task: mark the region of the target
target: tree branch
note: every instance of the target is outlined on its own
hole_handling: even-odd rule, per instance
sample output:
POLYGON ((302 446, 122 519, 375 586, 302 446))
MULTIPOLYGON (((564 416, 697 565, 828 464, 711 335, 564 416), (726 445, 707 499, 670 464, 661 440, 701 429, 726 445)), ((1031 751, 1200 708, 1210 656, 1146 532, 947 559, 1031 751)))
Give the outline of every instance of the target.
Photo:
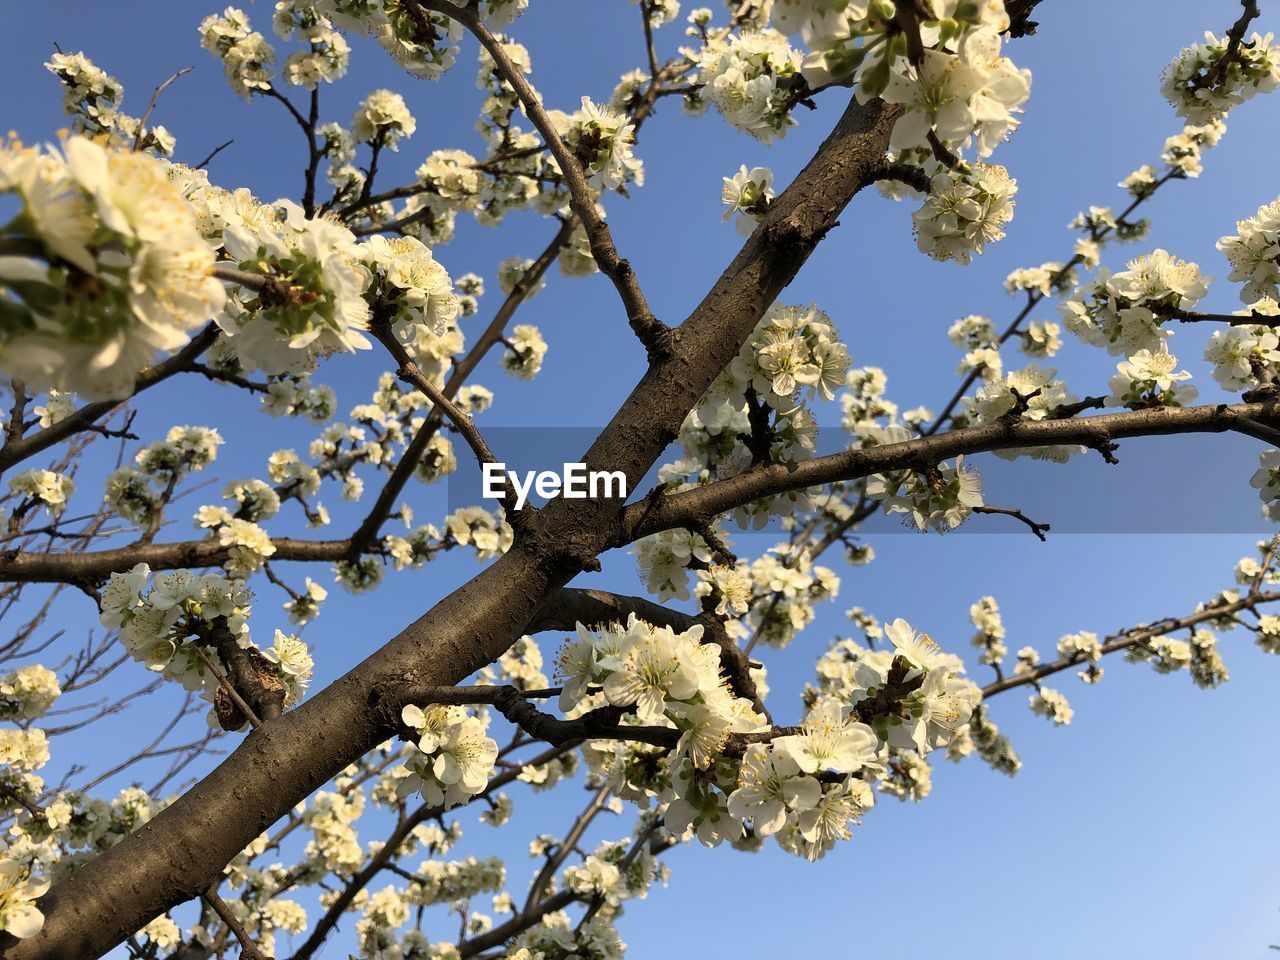
POLYGON ((241 945, 242 953, 242 960, 270 960, 260 950, 227 905, 218 895, 215 887, 211 887, 202 894, 201 898, 232 932, 241 945))
POLYGON ((1039 523, 1026 516, 1020 509, 1003 508, 985 505, 973 508, 973 513, 980 514, 1009 516, 1025 524, 1036 537, 1043 542, 1047 540, 1046 535, 1051 529, 1049 524, 1039 523))
POLYGON ((1102 448, 1123 437, 1234 431, 1249 434, 1251 422, 1276 422, 1278 415, 1274 402, 1173 408, 1155 408, 1074 419, 1031 421, 1001 421, 924 437, 785 464, 762 465, 739 475, 661 498, 654 503, 638 503, 626 508, 613 545, 622 545, 651 534, 713 517, 765 496, 903 469, 923 469, 959 455, 1067 443, 1102 448))
MULTIPOLYGON (((1247 609, 1251 610, 1262 604, 1280 601, 1280 593, 1261 593, 1253 591, 1234 602, 1213 606, 1180 618, 1169 618, 1150 625, 1135 627, 1108 638, 1101 646, 1101 654, 1105 655, 1129 648, 1178 630, 1190 628, 1207 621, 1219 619, 1247 609)), ((1060 659, 997 681, 982 689, 983 700, 1017 687, 1033 684, 1044 678, 1088 661, 1086 657, 1079 655, 1060 659)))
MULTIPOLYGON (((88 403, 64 419, 25 438, 9 438, 0 449, 0 474, 14 465, 80 432, 93 429, 96 422, 128 401, 122 400, 107 400, 88 403)), ((194 361, 212 345, 219 335, 217 325, 210 323, 182 349, 171 357, 142 371, 138 376, 132 396, 135 396, 178 373, 192 368, 194 361)))
POLYGON ((461 7, 447 0, 408 0, 410 10, 432 10, 456 20, 473 34, 493 59, 495 66, 520 99, 526 114, 537 129, 560 168, 571 195, 571 208, 583 225, 597 266, 613 283, 623 304, 631 327, 645 347, 651 362, 664 358, 670 354, 672 346, 671 330, 654 316, 629 262, 619 256, 610 229, 596 206, 596 198, 586 179, 581 162, 566 146, 542 105, 539 97, 507 54, 501 42, 488 30, 475 9, 461 7))
MULTIPOLYGON (((395 731, 384 712, 370 709, 369 695, 391 683, 424 685, 456 682, 495 660, 519 637, 548 594, 582 570, 581 557, 602 551, 616 533, 621 501, 557 499, 539 512, 538 536, 513 548, 342 677, 250 737, 220 765, 138 831, 53 886, 41 903, 47 919, 38 936, 7 946, 9 960, 47 960, 100 955, 169 907, 199 894, 250 841, 302 799, 395 731)), ((677 434, 682 421, 723 367, 735 356, 778 293, 792 279, 847 204, 881 164, 899 108, 872 101, 864 105, 851 102, 831 134, 785 192, 776 199, 760 225, 676 335, 674 353, 643 378, 584 457, 589 469, 621 469, 634 486, 677 434)))
MULTIPOLYGON (((444 814, 444 807, 423 804, 402 819, 382 846, 340 892, 313 929, 306 940, 293 955, 291 960, 309 960, 322 945, 357 895, 399 856, 400 849, 419 824, 444 814)), ((556 760, 572 750, 577 744, 566 744, 551 748, 517 767, 495 776, 481 793, 470 799, 478 800, 517 780, 523 768, 530 766, 537 767, 556 760)))
POLYGON ((146 126, 157 104, 159 97, 164 90, 181 77, 195 69, 194 66, 188 66, 177 71, 155 88, 148 104, 139 122, 132 147, 133 152, 140 150, 146 134, 146 126))

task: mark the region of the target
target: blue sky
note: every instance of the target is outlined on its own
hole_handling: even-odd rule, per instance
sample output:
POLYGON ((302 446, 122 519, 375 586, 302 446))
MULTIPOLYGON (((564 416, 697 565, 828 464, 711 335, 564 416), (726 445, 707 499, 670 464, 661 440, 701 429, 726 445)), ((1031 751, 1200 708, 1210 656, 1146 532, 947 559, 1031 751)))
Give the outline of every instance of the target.
MULTIPOLYGON (((1266 944, 1280 941, 1280 885, 1272 799, 1280 782, 1272 706, 1280 664, 1237 636, 1223 646, 1233 679, 1216 692, 1117 661, 1096 689, 1062 678, 1077 715, 1067 730, 1031 716, 1018 692, 994 703, 995 717, 1021 754, 1025 768, 1011 781, 978 763, 936 764, 933 794, 920 806, 884 799, 848 843, 814 866, 770 849, 759 855, 689 847, 670 852, 671 887, 631 906, 620 927, 634 958, 807 953, 1018 958, 1268 956, 1266 944)), ((999 286, 1008 270, 1068 256, 1067 220, 1090 203, 1123 205, 1116 181, 1157 154, 1179 124, 1158 91, 1159 71, 1180 47, 1235 20, 1239 4, 1225 0, 1117 3, 1046 0, 1040 36, 1013 44, 1009 55, 1035 75, 1023 128, 996 155, 1019 181, 1018 212, 1006 238, 968 269, 933 263, 915 252, 907 207, 867 194, 857 199, 782 299, 820 304, 835 320, 857 363, 884 367, 896 402, 938 408, 954 390, 957 355, 944 333, 957 316, 984 312, 1003 325, 1017 307, 999 286)), ((904 615, 956 652, 967 654, 969 604, 994 593, 1004 610, 1010 650, 1031 643, 1047 653, 1061 634, 1086 628, 1103 633, 1190 609, 1229 583, 1232 565, 1265 532, 1248 482, 1257 447, 1229 437, 1126 443, 1117 469, 1091 462, 1057 473, 1044 466, 990 474, 989 487, 1069 532, 1041 543, 995 518, 977 518, 989 535, 911 536, 892 530, 873 538, 878 560, 864 569, 841 569, 843 593, 785 653, 767 652, 775 715, 790 716, 816 656, 849 626, 842 612, 855 604, 885 618, 904 615), (1135 511, 1099 506, 1104 495, 1131 497, 1135 511)), ((212 4, 66 0, 25 7, 0 34, 0 77, 9 91, 3 123, 28 140, 49 139, 62 124, 58 86, 40 67, 54 45, 84 51, 125 83, 127 110, 140 114, 154 85, 189 63, 197 68, 167 91, 155 116, 178 136, 179 158, 195 162, 231 136, 236 143, 212 163, 213 180, 270 197, 299 193, 302 138, 276 103, 238 101, 197 43, 195 26, 212 4)), ((732 132, 713 116, 692 120, 669 100, 641 134, 647 186, 607 205, 615 236, 661 318, 676 323, 693 306, 740 241, 720 219, 719 180, 742 164, 771 166, 782 184, 804 163, 843 107, 836 93, 773 148, 732 132)), ((533 384, 510 382, 491 359, 476 376, 498 396, 482 427, 599 426, 640 375, 643 361, 605 279, 569 281, 556 275, 518 319, 539 325, 551 346, 542 375, 533 384)), ((1161 245, 1225 278, 1213 241, 1277 193, 1272 161, 1280 144, 1274 103, 1261 97, 1235 112, 1201 179, 1171 184, 1147 207, 1154 233, 1139 247, 1111 249, 1108 264, 1161 245)), ((571 110, 583 94, 604 100, 620 74, 642 63, 638 10, 623 0, 537 0, 511 32, 532 51, 535 82, 549 104, 571 110)), ((352 76, 324 93, 322 118, 346 121, 367 91, 386 85, 403 93, 419 122, 416 135, 382 163, 384 184, 405 182, 430 150, 454 146, 482 153, 474 122, 474 47, 466 44, 459 67, 438 85, 406 77, 366 43, 356 42, 352 76)), ((307 630, 323 681, 336 677, 476 569, 472 560, 453 558, 390 579, 377 600, 334 593, 321 619, 307 630)), ((134 427, 148 440, 176 422, 219 426, 231 440, 214 472, 220 481, 257 474, 271 449, 306 443, 311 431, 263 418, 240 424, 255 405, 202 382, 181 381, 158 391, 134 427)), ((554 229, 533 217, 514 217, 498 231, 459 221, 458 240, 436 253, 453 274, 480 272, 494 291, 497 260, 537 254, 554 229)), ((511 831, 472 828, 459 853, 508 853, 514 891, 523 892, 530 836, 563 831, 579 802, 576 786, 523 803, 511 831)), ((374 357, 335 360, 321 373, 348 406, 366 399, 379 367, 374 357)), ((1101 352, 1068 344, 1057 363, 1080 394, 1097 393, 1114 368, 1101 352)), ((641 590, 631 559, 617 552, 586 583, 631 592, 641 590)), ((1207 398, 1217 398, 1194 331, 1180 331, 1173 345, 1207 398)), ((141 740, 155 721, 138 711, 100 728, 94 736, 141 740)), ((262 589, 254 629, 269 637, 282 596, 262 589)), ((442 488, 414 492, 419 519, 439 518, 445 508, 442 488)), ((83 630, 93 614, 78 597, 64 606, 58 626, 83 630)), ((1204 308, 1234 310, 1237 294, 1220 280, 1204 308)), ((84 738, 61 747, 55 767, 101 745, 84 738)), ((764 550, 769 540, 737 536, 740 553, 764 550)), ((602 825, 598 837, 624 837, 629 820, 602 825)), ((246 5, 265 32, 271 4, 246 5)), ((675 48, 678 26, 660 33, 661 53, 675 48)), ((492 291, 471 329, 486 321, 498 299, 492 291)), ((343 958, 348 941, 336 939, 324 956, 343 958)))

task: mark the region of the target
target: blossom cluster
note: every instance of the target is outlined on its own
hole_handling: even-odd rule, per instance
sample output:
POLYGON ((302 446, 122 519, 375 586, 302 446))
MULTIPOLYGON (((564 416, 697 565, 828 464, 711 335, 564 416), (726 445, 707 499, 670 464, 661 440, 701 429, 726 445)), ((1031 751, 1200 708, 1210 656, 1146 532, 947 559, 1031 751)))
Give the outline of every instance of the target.
POLYGON ((1105 401, 1108 405, 1128 407, 1134 409, 1155 406, 1183 406, 1194 400, 1199 393, 1195 387, 1184 382, 1192 377, 1186 370, 1177 370, 1177 358, 1169 352, 1166 344, 1162 344, 1158 350, 1140 349, 1127 359, 1117 364, 1117 373, 1109 382, 1110 392, 1105 401))
POLYGON ((749 235, 761 219, 774 195, 772 188, 773 172, 767 167, 754 167, 749 170, 744 164, 734 176, 723 178, 722 201, 727 208, 724 214, 725 221, 735 218, 736 230, 743 235, 749 235))
POLYGON ((172 492, 174 485, 191 473, 200 471, 215 460, 223 439, 217 430, 202 427, 181 426, 171 428, 163 441, 154 442, 138 452, 134 457, 135 466, 120 467, 110 473, 106 479, 104 501, 111 511, 137 527, 148 528, 165 505, 166 491, 172 492))
POLYGON ((272 374, 308 372, 317 358, 340 350, 370 349, 371 343, 363 333, 369 328, 369 307, 362 294, 368 281, 352 232, 330 220, 305 218, 301 208, 289 202, 280 203, 277 216, 264 217, 256 224, 228 224, 221 235, 224 249, 243 271, 288 282, 289 294, 277 298, 267 286, 259 292, 248 290, 233 295, 219 324, 232 341, 242 365, 272 374))
POLYGON ((788 43, 786 36, 772 28, 735 33, 722 32, 709 39, 697 54, 696 87, 685 97, 686 110, 698 114, 713 105, 729 124, 766 143, 779 139, 793 123, 788 93, 798 78, 803 55, 788 43))
POLYGON ((1237 221, 1237 234, 1223 237, 1217 242, 1217 249, 1226 257, 1232 268, 1228 277, 1229 281, 1244 283, 1240 295, 1243 302, 1249 304, 1267 298, 1273 302, 1280 297, 1280 198, 1260 207, 1253 216, 1237 221))
MULTIPOLYGON (((817 423, 808 405, 821 399, 831 401, 844 379, 850 363, 848 350, 839 337, 833 320, 815 305, 791 307, 777 304, 767 312, 734 359, 721 372, 686 419, 679 434, 685 457, 661 470, 661 480, 676 487, 737 474, 762 458, 767 447, 768 460, 791 461, 810 455, 816 446, 817 423)), ((808 502, 801 491, 761 499, 736 510, 739 525, 761 527, 771 515, 787 515, 808 502)))
POLYGON ((911 215, 919 249, 936 260, 968 264, 974 254, 982 255, 987 244, 1004 238, 1004 226, 1012 219, 1017 184, 1003 166, 979 162, 962 170, 954 170, 941 165, 931 179, 929 192, 921 208, 911 215))
POLYGON ((1167 314, 1161 314, 1161 308, 1189 309, 1206 295, 1210 278, 1204 277, 1196 264, 1180 260, 1161 248, 1131 261, 1126 270, 1113 274, 1103 267, 1093 280, 1080 286, 1061 306, 1062 321, 1069 331, 1086 343, 1104 348, 1111 354, 1132 355, 1140 350, 1159 351, 1171 333, 1160 325, 1167 314))
POLYGON ((39 505, 56 519, 61 515, 75 489, 73 477, 46 469, 33 469, 16 474, 8 480, 8 488, 11 495, 23 498, 17 510, 23 510, 23 504, 31 506, 39 505))
MULTIPOLYGON (((867 486, 867 495, 878 502, 887 515, 901 514, 920 530, 933 529, 939 532, 946 532, 962 524, 975 508, 984 505, 981 489, 981 478, 977 471, 963 465, 963 456, 957 456, 952 464, 940 464, 923 472, 907 469, 874 475, 867 486)), ((879 438, 866 438, 865 446, 903 442, 912 438, 904 427, 891 427, 883 431, 879 438)))
POLYGON ((399 784, 402 797, 417 791, 429 804, 447 809, 463 803, 486 788, 494 767, 498 751, 497 743, 487 735, 484 721, 467 713, 466 708, 435 705, 424 708, 409 704, 402 710, 402 722, 416 732, 417 740, 410 747, 404 764, 409 773, 399 784))
POLYGON ((1009 652, 1005 643, 1006 630, 1004 626, 996 599, 986 595, 970 607, 969 618, 977 630, 971 639, 972 646, 978 651, 979 662, 986 665, 999 666, 1009 652))
POLYGON ((162 156, 172 156, 176 145, 175 137, 163 126, 156 124, 143 129, 140 119, 122 112, 124 90, 120 82, 100 68, 82 52, 68 54, 54 53, 45 66, 63 84, 63 111, 73 118, 73 129, 78 133, 116 137, 136 143, 138 149, 148 150, 162 156))
MULTIPOLYGON (((456 60, 462 25, 434 11, 422 10, 421 15, 430 25, 430 29, 420 29, 418 22, 402 5, 364 0, 315 0, 314 6, 338 28, 362 33, 373 38, 386 53, 411 75, 434 80, 439 78, 456 60)), ((520 9, 520 0, 489 0, 488 6, 509 16, 520 9)))
POLYGON ((34 720, 40 718, 62 694, 56 674, 42 665, 31 664, 0 675, 0 720, 34 720))
MULTIPOLYGON (((286 706, 301 699, 315 667, 305 643, 277 629, 272 646, 262 651, 251 639, 248 623, 253 595, 240 580, 230 580, 218 574, 197 575, 187 570, 177 570, 152 577, 149 566, 142 562, 126 573, 113 573, 101 595, 101 621, 107 628, 118 629, 122 644, 133 659, 214 703, 226 668, 214 668, 220 643, 229 642, 251 654, 251 660, 282 689, 286 706)), ((210 724, 214 723, 216 714, 210 711, 210 724)))
POLYGON ((275 49, 260 32, 252 30, 250 22, 244 11, 234 7, 227 7, 222 13, 209 15, 199 25, 200 42, 202 49, 221 60, 228 84, 240 95, 248 99, 255 91, 270 89, 272 75, 271 69, 276 57, 275 49))
POLYGON ((567 115, 557 111, 550 114, 564 143, 582 164, 589 183, 598 190, 614 190, 628 183, 643 185, 643 165, 633 155, 634 127, 625 116, 606 105, 597 105, 583 96, 580 109, 567 115))
POLYGON ((1271 33, 1261 37, 1256 32, 1246 41, 1237 44, 1233 53, 1228 55, 1229 39, 1206 31, 1204 42, 1185 47, 1164 70, 1161 91, 1178 113, 1192 123, 1205 123, 1220 119, 1231 109, 1258 94, 1272 91, 1280 80, 1280 52, 1273 46, 1271 33))
POLYGON ((679 732, 678 744, 663 763, 667 772, 655 778, 634 764, 649 748, 635 745, 597 744, 594 762, 618 791, 635 799, 656 799, 668 830, 713 846, 725 841, 742 844, 774 836, 784 849, 814 859, 824 855, 874 801, 873 783, 892 776, 889 768, 898 757, 919 757, 945 744, 966 723, 978 699, 977 688, 957 676, 961 665, 900 619, 887 629, 893 651, 863 651, 855 663, 827 671, 800 727, 773 731, 749 702, 732 694, 720 670, 718 648, 703 642, 700 626, 679 633, 631 619, 625 627, 596 633, 579 627, 578 639, 565 646, 560 663, 565 682, 561 708, 570 711, 597 701, 634 708, 637 723, 672 727, 679 732))
POLYGON ((375 144, 396 150, 400 140, 410 138, 416 130, 416 122, 406 105, 402 96, 388 89, 381 89, 372 92, 361 101, 354 116, 351 128, 352 135, 357 142, 375 144))
MULTIPOLYGON (((1253 324, 1240 324, 1214 331, 1204 349, 1204 358, 1213 364, 1212 376, 1222 388, 1233 393, 1241 393, 1260 388, 1280 360, 1280 338, 1273 327, 1253 324)), ((1252 305, 1248 313, 1272 316, 1280 314, 1280 307, 1272 300, 1262 300, 1252 305)))
POLYGON ((344 76, 348 70, 350 57, 350 46, 342 34, 335 30, 332 22, 320 13, 317 6, 307 0, 283 0, 277 3, 273 18, 273 31, 283 40, 297 39, 305 42, 307 46, 290 54, 282 64, 282 75, 289 84, 314 90, 320 82, 332 83, 344 76))
POLYGON ((40 392, 53 388, 94 398, 127 397, 140 370, 151 362, 157 350, 174 351, 189 342, 189 332, 218 314, 225 300, 223 287, 212 275, 214 255, 202 237, 190 208, 166 176, 162 163, 147 154, 106 147, 79 136, 66 139, 61 150, 28 148, 13 139, 0 145, 0 194, 17 198, 22 213, 5 228, 4 239, 29 247, 30 255, 6 256, 0 264, 1 301, 6 319, 0 331, 0 370, 40 392))

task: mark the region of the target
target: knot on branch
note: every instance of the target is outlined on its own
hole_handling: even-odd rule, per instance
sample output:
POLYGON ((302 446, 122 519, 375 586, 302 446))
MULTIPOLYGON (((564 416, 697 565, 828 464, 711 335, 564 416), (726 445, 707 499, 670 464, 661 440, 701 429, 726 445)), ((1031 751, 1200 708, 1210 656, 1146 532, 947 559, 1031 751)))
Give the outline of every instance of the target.
POLYGON ((1119 449, 1119 445, 1111 440, 1108 436, 1104 435, 1088 444, 1090 448, 1096 450, 1103 458, 1106 463, 1113 465, 1118 465, 1119 461, 1114 454, 1119 449))
POLYGON ((924 681, 924 672, 919 670, 913 678, 905 679, 911 667, 902 657, 898 656, 894 660, 889 671, 885 685, 877 689, 875 693, 862 700, 854 706, 854 713, 859 721, 868 722, 878 717, 901 715, 903 710, 902 701, 913 693, 920 689, 924 681))
POLYGON ((791 217, 766 222, 763 237, 767 246, 772 247, 788 255, 803 258, 807 256, 823 237, 835 224, 834 222, 815 231, 811 231, 791 217))
POLYGON ((1014 400, 1013 408, 1001 415, 1000 420, 1010 426, 1020 421, 1022 417, 1029 409, 1029 404, 1032 399, 1041 395, 1043 391, 1040 386, 1025 395, 1011 388, 1010 392, 1014 400))
POLYGON ((316 302, 320 296, 317 292, 305 290, 282 278, 276 277, 268 277, 263 280, 259 293, 259 300, 264 308, 277 308, 306 305, 316 302))
POLYGON ((200 643, 213 649, 226 672, 218 686, 214 698, 215 715, 224 730, 238 730, 250 723, 254 724, 276 718, 282 714, 286 696, 286 689, 274 664, 256 649, 241 647, 224 622, 197 638, 200 643))
POLYGON ((748 424, 751 432, 738 434, 738 438, 747 448, 751 455, 751 463, 753 467, 772 462, 772 445, 776 438, 776 434, 771 423, 771 410, 767 403, 759 397, 753 387, 748 387, 744 394, 748 407, 748 424))
POLYGON ((541 552, 547 553, 556 562, 568 565, 577 570, 584 572, 602 572, 602 565, 594 550, 585 543, 562 543, 554 547, 544 548, 541 552))
POLYGON ((544 511, 530 512, 527 507, 524 511, 508 512, 508 522, 519 516, 518 525, 512 524, 522 547, 551 566, 581 572, 600 572, 602 567, 597 555, 608 546, 607 541, 596 531, 581 525, 566 531, 548 529, 544 511))
POLYGON ((651 314, 646 314, 632 326, 645 349, 648 362, 652 366, 666 361, 674 355, 675 347, 675 339, 674 332, 671 328, 651 314))
POLYGON ((544 537, 534 530, 530 524, 526 524, 526 545, 534 552, 546 558, 552 563, 583 572, 602 572, 602 565, 593 548, 587 544, 561 540, 554 543, 548 543, 544 537))

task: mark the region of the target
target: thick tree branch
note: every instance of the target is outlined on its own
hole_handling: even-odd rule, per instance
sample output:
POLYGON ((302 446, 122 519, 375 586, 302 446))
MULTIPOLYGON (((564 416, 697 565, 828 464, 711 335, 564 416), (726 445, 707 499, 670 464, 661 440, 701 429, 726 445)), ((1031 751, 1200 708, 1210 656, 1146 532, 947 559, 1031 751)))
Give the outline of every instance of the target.
POLYGON ((648 502, 634 504, 625 510, 614 545, 621 545, 657 532, 708 519, 766 496, 902 469, 923 469, 962 454, 1061 444, 1077 444, 1102 448, 1127 437, 1234 431, 1249 434, 1252 422, 1275 423, 1280 417, 1274 402, 1173 408, 1156 408, 1065 420, 1001 421, 924 437, 785 464, 762 465, 738 475, 648 502))
MULTIPOLYGON (((0 552, 0 582, 46 582, 91 583, 103 580, 113 572, 129 570, 136 563, 146 563, 154 570, 219 566, 232 555, 232 549, 215 539, 171 543, 139 543, 119 548, 77 553, 40 553, 12 550, 0 552)), ((273 538, 276 551, 271 558, 276 561, 329 562, 346 558, 349 550, 349 540, 311 541, 288 538, 273 538)))

